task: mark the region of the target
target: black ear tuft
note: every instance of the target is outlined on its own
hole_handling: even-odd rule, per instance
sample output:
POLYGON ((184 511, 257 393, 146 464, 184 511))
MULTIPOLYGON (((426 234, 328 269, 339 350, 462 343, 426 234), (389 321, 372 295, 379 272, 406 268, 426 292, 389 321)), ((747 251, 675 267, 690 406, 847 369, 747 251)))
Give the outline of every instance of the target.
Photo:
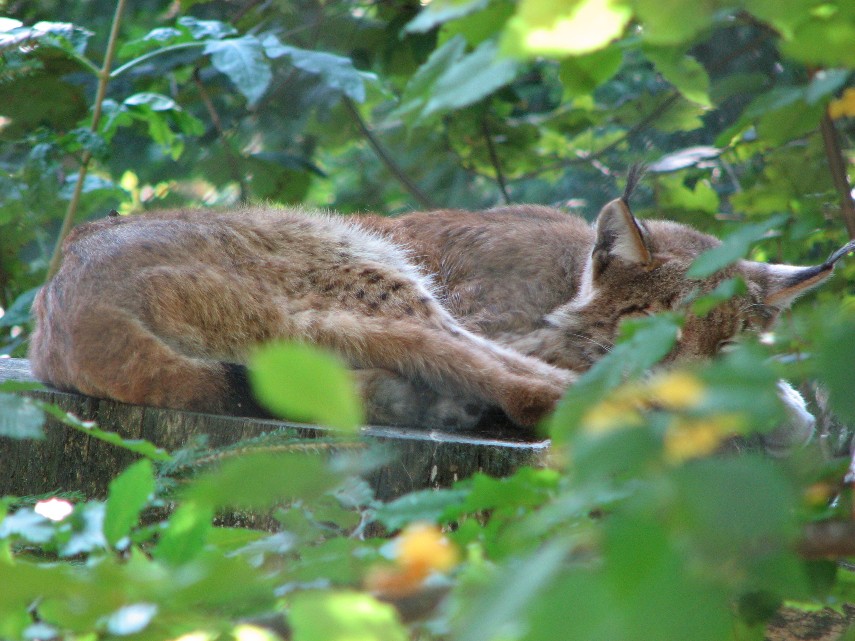
POLYGON ((630 166, 627 176, 627 181, 625 189, 621 199, 626 206, 629 207, 629 202, 634 191, 646 172, 646 165, 642 163, 637 163, 630 166))

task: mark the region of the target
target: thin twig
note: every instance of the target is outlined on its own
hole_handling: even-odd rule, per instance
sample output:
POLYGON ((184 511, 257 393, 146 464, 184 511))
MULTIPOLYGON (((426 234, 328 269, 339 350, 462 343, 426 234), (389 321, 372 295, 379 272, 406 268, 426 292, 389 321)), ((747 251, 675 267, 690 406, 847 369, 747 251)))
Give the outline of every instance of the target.
POLYGON ((379 158, 390 172, 412 196, 420 205, 428 209, 432 209, 436 207, 429 197, 410 179, 392 158, 373 133, 368 127, 352 100, 348 96, 343 96, 342 100, 348 112, 379 158))
POLYGON ((489 126, 486 114, 484 114, 481 119, 482 132, 486 143, 491 163, 495 171, 495 177, 503 197, 506 204, 511 204, 511 200, 508 193, 504 176, 489 126))
POLYGON ((826 157, 834 185, 839 195, 841 215, 845 224, 850 239, 855 239, 855 203, 852 197, 852 189, 847 177, 846 165, 835 126, 827 111, 823 116, 821 122, 821 131, 824 143, 826 157))
MULTIPOLYGON (((117 2, 103 64, 98 74, 98 85, 93 110, 92 122, 90 129, 93 133, 97 132, 102 113, 103 104, 110 78, 110 72, 117 47, 120 23, 126 0, 117 0, 117 2)), ((78 209, 84 183, 93 154, 88 150, 83 153, 79 170, 72 197, 69 203, 51 260, 48 268, 47 279, 51 278, 58 268, 62 253, 62 245, 71 228, 78 209)))
POLYGON ((241 201, 245 200, 249 192, 248 188, 228 139, 220 117, 200 77, 200 71, 198 67, 194 70, 193 78, 199 92, 202 101, 206 108, 223 146, 224 151, 232 178, 239 186, 240 192, 239 197, 241 201))

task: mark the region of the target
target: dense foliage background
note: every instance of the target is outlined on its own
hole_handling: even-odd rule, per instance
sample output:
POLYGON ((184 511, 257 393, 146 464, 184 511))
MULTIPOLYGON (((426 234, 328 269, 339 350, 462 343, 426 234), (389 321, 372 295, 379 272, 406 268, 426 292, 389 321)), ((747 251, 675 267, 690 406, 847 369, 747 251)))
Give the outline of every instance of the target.
MULTIPOLYGON (((227 205, 249 199, 391 214, 426 207, 486 207, 505 202, 549 202, 590 218, 620 191, 628 165, 645 161, 650 169, 634 207, 640 216, 674 218, 727 238, 728 256, 817 264, 855 233, 855 214, 847 175, 855 152, 855 4, 848 0, 519 0, 264 2, 5 0, 0 28, 0 351, 23 355, 31 300, 48 269, 61 228, 90 217, 184 204, 227 205)), ((554 470, 523 469, 506 481, 477 476, 448 490, 413 494, 383 505, 354 474, 373 459, 332 463, 293 444, 262 442, 207 458, 195 449, 169 454, 128 442, 143 458, 113 482, 106 502, 74 497, 72 514, 52 521, 39 497, 6 497, 0 535, 0 638, 260 638, 287 624, 296 639, 742 639, 761 639, 766 621, 781 603, 837 606, 850 597, 851 577, 826 559, 805 559, 797 543, 813 536, 816 521, 848 522, 853 500, 844 479, 848 451, 828 437, 780 462, 760 455, 705 459, 730 433, 765 431, 782 419, 774 389, 776 377, 822 382, 842 419, 855 420, 850 368, 855 356, 851 262, 761 342, 751 336, 725 359, 634 382, 671 348, 681 319, 678 313, 625 327, 624 342, 572 391, 550 426, 555 445, 554 470), (267 509, 275 505, 280 534, 211 526, 213 514, 227 507, 267 509), (402 532, 392 543, 368 535, 402 532)), ((40 409, 9 394, 0 396, 0 425, 7 436, 38 437, 40 409)), ((828 558, 850 553, 824 540, 828 558)))

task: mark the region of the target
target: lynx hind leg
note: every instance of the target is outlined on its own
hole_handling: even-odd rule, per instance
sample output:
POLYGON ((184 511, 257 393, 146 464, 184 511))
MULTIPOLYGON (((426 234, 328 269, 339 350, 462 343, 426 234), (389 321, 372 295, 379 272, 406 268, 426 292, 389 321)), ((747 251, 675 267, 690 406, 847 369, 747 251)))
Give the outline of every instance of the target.
POLYGON ((354 370, 353 373, 359 393, 363 401, 367 423, 378 425, 389 425, 409 427, 419 427, 422 410, 422 398, 414 383, 388 370, 377 368, 354 370))
MULTIPOLYGON (((34 368, 39 378, 58 387, 101 398, 110 398, 126 403, 213 413, 243 413, 254 416, 263 411, 250 400, 244 372, 240 367, 186 356, 174 350, 152 333, 127 311, 105 305, 95 305, 53 334, 68 336, 64 346, 35 345, 31 352, 34 368)), ((64 319, 61 315, 54 314, 51 319, 64 319)))
POLYGON ((456 431, 473 429, 479 422, 485 409, 485 404, 473 398, 447 393, 437 392, 421 381, 410 381, 386 369, 366 369, 353 372, 365 406, 367 422, 371 424, 400 426, 428 430, 456 431))

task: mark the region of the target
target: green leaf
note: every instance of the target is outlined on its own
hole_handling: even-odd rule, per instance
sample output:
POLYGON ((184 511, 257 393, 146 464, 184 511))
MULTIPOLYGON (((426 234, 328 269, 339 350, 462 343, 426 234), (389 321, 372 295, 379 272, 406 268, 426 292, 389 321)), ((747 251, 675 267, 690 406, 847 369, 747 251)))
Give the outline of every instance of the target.
POLYGON ((25 291, 19 295, 0 318, 0 328, 5 327, 12 327, 16 325, 22 325, 30 321, 30 311, 35 297, 41 288, 41 285, 25 291))
POLYGON ((529 509, 542 505, 557 491, 560 475, 553 469, 535 469, 528 467, 522 467, 509 477, 495 478, 479 472, 473 476, 471 487, 459 508, 461 512, 474 512, 498 509, 511 509, 517 507, 529 509))
POLYGON ((698 0, 694 2, 686 2, 682 0, 637 0, 634 4, 638 17, 642 24, 642 34, 646 42, 658 45, 681 45, 690 44, 698 34, 712 24, 715 12, 719 7, 719 0, 698 0))
POLYGON ((44 414, 31 399, 14 394, 0 393, 0 437, 16 439, 44 439, 44 434, 42 429, 45 419, 44 414))
POLYGON ((816 88, 801 86, 778 86, 756 97, 745 109, 737 122, 719 135, 715 144, 719 147, 729 146, 735 138, 739 136, 752 124, 756 122, 764 142, 770 145, 780 144, 817 127, 824 108, 821 104, 808 102, 808 96, 815 100, 816 88))
POLYGON ((147 504, 154 492, 155 488, 154 469, 149 459, 142 459, 129 467, 119 476, 110 482, 104 524, 104 534, 109 544, 115 546, 122 539, 128 535, 131 529, 137 522, 141 511, 147 504))
POLYGON ((678 525, 701 542, 707 554, 720 554, 753 556, 752 546, 759 544, 768 552, 789 547, 797 534, 795 515, 798 501, 791 483, 771 460, 748 455, 734 458, 696 461, 675 471, 675 487, 679 510, 675 516, 682 522, 678 525))
POLYGON ((694 557, 687 558, 681 539, 674 540, 664 519, 657 514, 638 514, 619 514, 609 518, 606 524, 605 555, 607 560, 603 578, 612 604, 618 604, 622 615, 617 622, 620 630, 613 638, 655 639, 659 641, 718 641, 731 635, 731 616, 728 595, 721 585, 705 576, 702 567, 687 573, 686 568, 694 557))
POLYGON ((337 358, 315 347, 299 344, 278 343, 264 346, 251 357, 250 378, 255 393, 262 404, 278 415, 296 420, 308 421, 343 430, 352 431, 358 428, 363 422, 360 402, 351 376, 337 358))
MULTIPOLYGON (((37 513, 32 509, 26 508, 7 515, 0 522, 0 539, 6 539, 12 537, 19 537, 31 543, 44 544, 52 540, 55 534, 55 530, 51 521, 37 513)), ((7 564, 0 564, 1 567, 7 564)))
POLYGON ((150 92, 142 92, 131 95, 123 101, 123 105, 134 106, 145 105, 154 111, 163 111, 176 110, 180 109, 176 102, 167 96, 161 94, 150 92))
POLYGON ((291 600, 289 615, 289 622, 294 631, 293 641, 406 641, 410 637, 398 618, 396 610, 392 605, 380 602, 372 596, 363 593, 343 591, 335 592, 307 591, 295 595, 291 600))
POLYGON ((686 274, 689 279, 702 279, 710 276, 721 269, 744 257, 752 245, 764 236, 772 229, 784 223, 787 219, 787 215, 777 215, 761 223, 743 225, 739 230, 731 234, 719 245, 703 252, 693 262, 686 274))
POLYGON ((747 289, 746 285, 743 279, 739 276, 727 279, 718 284, 711 292, 695 300, 692 304, 692 312, 699 317, 704 317, 719 304, 736 296, 746 293, 747 289))
POLYGON ((191 16, 183 16, 176 21, 181 26, 187 29, 192 36, 198 40, 212 39, 217 40, 236 34, 237 30, 232 26, 220 21, 214 20, 201 20, 191 16))
POLYGON ((249 104, 253 105, 260 99, 267 89, 272 79, 272 72, 269 63, 265 57, 263 44, 255 37, 250 34, 242 37, 222 40, 214 40, 207 42, 203 53, 211 55, 212 64, 221 72, 228 76, 237 89, 245 96, 249 104))
POLYGON ((816 131, 819 127, 821 119, 825 111, 825 105, 818 103, 810 105, 800 101, 764 114, 757 120, 757 133, 762 140, 769 145, 778 146, 816 131))
POLYGON ((428 100, 422 115, 427 116, 461 108, 476 102, 512 81, 517 75, 518 65, 514 60, 500 57, 497 44, 492 41, 485 41, 472 52, 456 62, 437 79, 432 95, 428 100))
POLYGON ((623 0, 522 0, 515 16, 508 21, 502 43, 503 51, 513 55, 526 56, 548 55, 553 56, 587 54, 601 49, 622 35, 632 16, 631 4, 623 0))
POLYGON ((532 605, 549 592, 548 588, 563 566, 569 544, 559 539, 551 541, 535 552, 506 564, 478 594, 471 595, 461 604, 463 611, 454 623, 455 633, 452 637, 460 641, 482 641, 486 639, 516 638, 514 632, 532 605))
POLYGON ((360 71, 355 68, 351 59, 325 52, 300 49, 295 47, 284 45, 273 35, 268 35, 263 42, 263 46, 268 57, 273 58, 288 56, 294 66, 308 73, 319 76, 324 85, 334 90, 339 91, 357 102, 364 102, 366 95, 365 80, 373 81, 377 79, 374 74, 360 71))
POLYGON ((447 22, 442 26, 437 43, 438 47, 458 35, 462 35, 470 46, 474 47, 491 38, 495 37, 503 28, 508 19, 513 15, 515 8, 513 3, 509 0, 497 0, 489 3, 485 9, 447 22))
POLYGON ((275 505, 299 498, 305 500, 319 496, 337 485, 341 481, 338 476, 329 471, 325 458, 319 454, 296 452, 269 452, 261 450, 226 460, 218 469, 202 472, 182 493, 188 500, 199 505, 207 505, 216 508, 267 509, 275 505))
POLYGON ((3 131, 4 137, 12 135, 23 135, 41 126, 66 127, 86 115, 87 102, 82 88, 63 79, 43 73, 3 82, 5 97, 0 103, 0 115, 10 118, 13 122, 6 126, 3 131))
MULTIPOLYGON (((823 66, 827 67, 838 66, 852 69, 855 65, 855 49, 852 45, 855 40, 855 4, 843 0, 838 2, 828 2, 816 5, 810 4, 810 13, 793 30, 792 38, 786 39, 780 44, 780 51, 786 55, 810 66, 823 66)), ((783 17, 784 11, 778 11, 779 20, 783 17)))
POLYGON ((684 183, 685 176, 680 174, 662 176, 657 179, 657 185, 660 189, 660 206, 669 209, 683 209, 689 211, 698 211, 714 215, 719 209, 719 198, 717 193, 710 184, 708 180, 698 180, 692 189, 688 188, 684 183))
POLYGON ((461 34, 450 39, 432 52, 425 63, 421 65, 413 76, 409 79, 402 95, 400 105, 390 114, 390 118, 402 118, 411 124, 421 119, 424 113, 425 108, 432 95, 434 85, 445 72, 460 60, 466 48, 466 40, 461 34))
POLYGON ((179 506, 172 515, 156 546, 152 552, 153 557, 159 561, 172 565, 179 565, 192 560, 200 553, 206 542, 208 534, 211 530, 214 511, 212 505, 188 502, 179 506))
POLYGON ((659 73, 674 86, 688 100, 705 107, 713 107, 709 95, 709 78, 704 68, 696 59, 683 53, 682 48, 675 48, 647 46, 644 50, 645 55, 654 65, 659 73))
POLYGON ((419 33, 428 31, 447 21, 462 17, 485 8, 490 0, 433 0, 411 21, 405 26, 405 31, 419 33))
POLYGON ((852 365, 855 361, 855 343, 852 339, 855 334, 855 318, 848 316, 835 318, 836 322, 826 323, 827 327, 819 336, 817 367, 816 374, 827 384, 829 392, 831 408, 846 421, 855 422, 855 394, 853 394, 852 383, 853 378, 852 365))
POLYGON ((592 93, 595 89, 616 74, 622 64, 623 56, 622 50, 617 47, 610 47, 605 49, 585 55, 580 55, 568 58, 562 61, 559 68, 559 76, 566 92, 570 95, 583 95, 592 93))
POLYGON ((436 523, 443 519, 443 515, 452 508, 459 506, 469 494, 469 490, 463 489, 447 489, 437 490, 427 489, 409 493, 377 509, 376 520, 391 530, 397 530, 410 523, 421 521, 436 523))

